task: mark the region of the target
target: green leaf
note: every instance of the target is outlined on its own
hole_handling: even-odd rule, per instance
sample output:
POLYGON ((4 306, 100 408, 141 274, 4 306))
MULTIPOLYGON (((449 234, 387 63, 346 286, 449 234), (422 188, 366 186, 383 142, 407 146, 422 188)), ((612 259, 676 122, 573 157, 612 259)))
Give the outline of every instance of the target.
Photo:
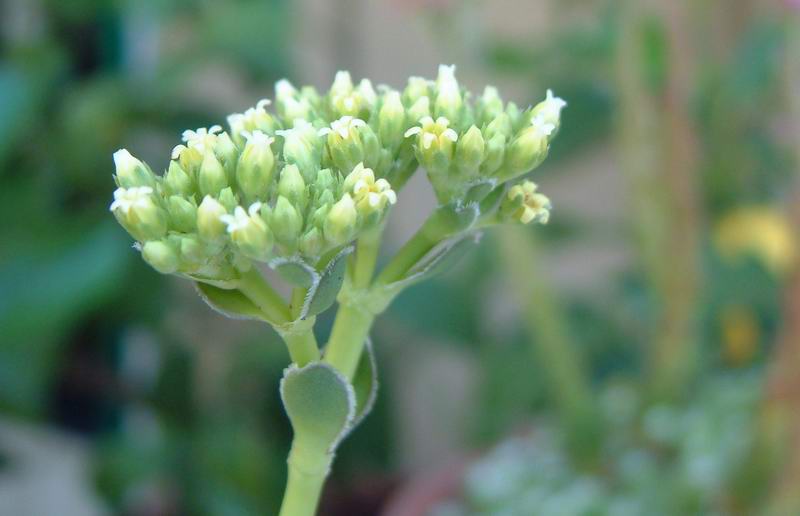
POLYGON ((342 375, 331 366, 321 362, 314 362, 301 368, 293 364, 285 370, 280 386, 281 398, 293 428, 296 442, 309 449, 332 453, 351 427, 356 413, 356 400, 353 388, 342 375))
POLYGON ((227 317, 238 319, 247 319, 266 320, 261 311, 254 303, 241 292, 235 289, 225 289, 200 282, 195 282, 196 289, 201 298, 214 310, 227 317))
POLYGON ((377 396, 378 386, 377 365, 371 340, 368 337, 366 343, 354 376, 352 383, 355 394, 356 404, 355 416, 350 429, 352 431, 369 413, 373 407, 377 396))
POLYGON ((350 246, 341 250, 328 264, 322 272, 317 283, 310 288, 301 313, 301 318, 317 315, 332 306, 342 286, 344 279, 346 270, 347 256, 353 251, 354 247, 350 246))
POLYGON ((319 275, 314 268, 299 259, 291 259, 279 258, 269 263, 270 267, 274 269, 285 281, 296 287, 309 288, 319 281, 319 275))
POLYGON ((398 289, 403 289, 409 286, 431 278, 440 273, 453 267, 464 255, 475 247, 480 239, 481 233, 476 233, 455 237, 445 241, 433 249, 411 268, 405 277, 397 282, 388 285, 389 288, 398 289))

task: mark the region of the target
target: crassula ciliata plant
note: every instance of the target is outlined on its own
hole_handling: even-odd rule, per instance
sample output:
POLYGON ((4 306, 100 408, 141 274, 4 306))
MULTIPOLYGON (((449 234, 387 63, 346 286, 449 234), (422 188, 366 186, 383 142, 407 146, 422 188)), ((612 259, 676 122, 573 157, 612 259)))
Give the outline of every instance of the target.
POLYGON ((183 132, 183 143, 175 147, 165 172, 159 176, 125 149, 114 153, 116 190, 110 210, 133 238, 145 261, 160 273, 177 275, 194 282, 199 294, 212 308, 232 317, 258 319, 271 325, 285 341, 291 360, 279 389, 294 432, 281 516, 313 515, 338 444, 368 412, 377 389, 376 370, 368 334, 374 320, 403 289, 436 273, 475 243, 480 230, 501 223, 546 223, 552 206, 532 182, 520 178, 544 161, 566 103, 548 91, 545 100, 525 110, 502 101, 496 89, 488 86, 476 99, 456 81, 453 66, 441 66, 435 82, 412 76, 403 92, 382 85, 375 88, 367 78, 354 85, 348 72, 338 72, 328 92, 321 94, 310 85, 298 89, 284 79, 276 83, 274 103, 263 99, 255 107, 228 117, 228 131, 218 125, 183 132), (439 203, 423 226, 377 271, 382 230, 403 186, 419 168, 424 170, 439 203), (329 341, 321 350, 314 334, 315 317, 338 301, 339 306, 329 341), (293 290, 286 301, 261 272, 268 267, 293 290))

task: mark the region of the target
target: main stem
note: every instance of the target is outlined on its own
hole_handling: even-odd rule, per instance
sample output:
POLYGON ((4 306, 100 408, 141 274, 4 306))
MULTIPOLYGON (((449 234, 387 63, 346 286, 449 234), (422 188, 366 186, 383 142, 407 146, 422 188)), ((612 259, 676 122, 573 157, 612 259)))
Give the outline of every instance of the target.
MULTIPOLYGON (((351 304, 340 304, 325 353, 325 361, 333 366, 349 380, 353 378, 367 337, 375 317, 371 312, 362 307, 355 306, 351 304)), ((383 228, 379 226, 362 236, 358 241, 351 273, 352 289, 361 290, 369 288, 377 261, 378 252, 383 228)))
POLYGON ((324 451, 319 451, 306 447, 302 442, 294 441, 288 459, 288 478, 279 516, 315 516, 317 509, 322 489, 330 467, 332 456, 324 451))

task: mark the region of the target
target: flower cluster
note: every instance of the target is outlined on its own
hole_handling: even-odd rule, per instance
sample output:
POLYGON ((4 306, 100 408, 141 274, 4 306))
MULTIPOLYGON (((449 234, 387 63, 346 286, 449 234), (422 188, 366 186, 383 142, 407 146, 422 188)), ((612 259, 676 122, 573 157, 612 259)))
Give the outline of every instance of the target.
POLYGON ((397 197, 396 193, 420 166, 424 168, 441 205, 481 204, 481 217, 490 221, 546 222, 551 204, 543 195, 534 192, 527 183, 511 187, 507 184, 541 163, 558 128, 563 101, 548 92, 546 99, 531 109, 521 110, 512 103, 504 104, 495 89, 489 86, 475 102, 456 80, 453 66, 441 66, 435 82, 412 76, 403 92, 384 86, 374 87, 366 78, 355 85, 347 72, 338 72, 327 94, 308 86, 299 89, 284 79, 276 83, 274 103, 266 99, 244 112, 228 116, 228 130, 218 125, 183 132, 183 143, 175 147, 164 175, 158 175, 124 149, 114 153, 116 189, 110 209, 125 229, 137 240, 145 260, 162 273, 180 273, 198 279, 225 280, 250 267, 252 261, 267 262, 277 257, 299 259, 313 267, 369 229, 381 224, 397 197), (492 195, 503 202, 481 203, 492 195))

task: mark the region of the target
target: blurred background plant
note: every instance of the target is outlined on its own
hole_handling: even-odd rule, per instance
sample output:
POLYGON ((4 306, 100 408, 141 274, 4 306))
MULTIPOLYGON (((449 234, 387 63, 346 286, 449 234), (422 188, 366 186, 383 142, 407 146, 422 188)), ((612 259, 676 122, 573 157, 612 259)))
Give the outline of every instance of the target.
MULTIPOLYGON (((208 2, 203 0, 105 1, 6 0, 0 7, 0 478, 0 514, 272 514, 280 501, 290 431, 274 389, 287 359, 278 338, 254 324, 235 324, 211 314, 185 285, 155 275, 126 247, 130 241, 106 211, 113 186, 111 153, 123 145, 157 168, 184 128, 211 125, 269 95, 280 76, 320 86, 340 68, 399 87, 407 75, 431 75, 438 62, 455 62, 468 87, 492 83, 519 105, 536 103, 550 86, 570 103, 549 160, 534 174, 556 207, 545 232, 519 228, 496 235, 449 274, 400 296, 374 333, 383 381, 377 410, 343 446, 321 514, 784 514, 798 513, 800 381, 800 288, 797 241, 800 224, 800 7, 790 2, 748 0, 658 1, 394 1, 338 0, 208 2)), ((432 205, 433 194, 413 180, 399 203, 432 205)), ((399 245, 421 221, 410 217, 389 228, 390 244, 399 245)))

